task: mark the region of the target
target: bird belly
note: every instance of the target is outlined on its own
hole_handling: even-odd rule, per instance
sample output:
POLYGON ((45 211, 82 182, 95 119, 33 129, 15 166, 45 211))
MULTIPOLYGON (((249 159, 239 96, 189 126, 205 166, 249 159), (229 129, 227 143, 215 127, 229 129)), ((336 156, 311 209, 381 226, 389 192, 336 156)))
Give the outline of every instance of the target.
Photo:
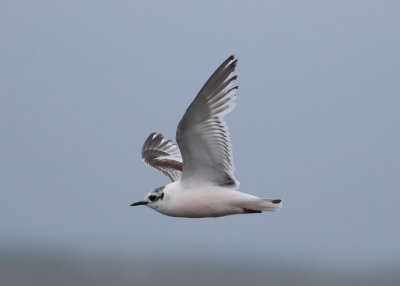
POLYGON ((216 217, 220 217, 230 215, 243 213, 243 209, 237 207, 227 206, 212 206, 204 204, 196 204, 192 206, 183 207, 179 209, 174 210, 170 210, 164 213, 165 214, 171 216, 178 217, 197 218, 216 217))
POLYGON ((209 217, 219 217, 229 215, 244 213, 244 210, 237 203, 237 197, 240 193, 234 190, 223 188, 223 190, 211 188, 205 189, 204 188, 197 190, 186 190, 178 195, 174 194, 175 199, 171 201, 168 208, 159 211, 166 215, 178 217, 198 218, 209 217))

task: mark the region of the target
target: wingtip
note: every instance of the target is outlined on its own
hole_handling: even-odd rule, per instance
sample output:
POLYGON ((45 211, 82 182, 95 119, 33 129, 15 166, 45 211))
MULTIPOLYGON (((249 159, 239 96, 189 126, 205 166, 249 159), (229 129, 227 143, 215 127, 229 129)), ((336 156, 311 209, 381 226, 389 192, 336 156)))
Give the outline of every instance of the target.
POLYGON ((230 61, 230 66, 233 66, 235 68, 237 66, 238 60, 235 56, 235 55, 232 54, 232 55, 227 58, 226 62, 229 63, 230 61))
POLYGON ((146 140, 145 142, 148 142, 154 138, 154 137, 157 133, 158 132, 153 132, 150 134, 149 135, 146 140))
POLYGON ((235 69, 236 68, 238 63, 238 59, 235 59, 230 65, 235 69))

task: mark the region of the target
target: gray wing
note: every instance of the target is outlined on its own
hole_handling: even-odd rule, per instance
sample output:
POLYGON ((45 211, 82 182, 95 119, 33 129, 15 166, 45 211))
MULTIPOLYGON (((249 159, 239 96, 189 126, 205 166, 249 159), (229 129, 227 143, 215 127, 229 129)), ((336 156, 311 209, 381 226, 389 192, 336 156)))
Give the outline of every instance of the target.
POLYGON ((170 178, 172 182, 177 181, 181 178, 182 168, 183 168, 182 159, 179 149, 171 140, 165 140, 162 134, 151 133, 147 138, 143 145, 142 150, 142 158, 144 162, 153 167, 159 170, 164 174, 170 178))
POLYGON ((235 70, 237 63, 233 55, 222 63, 220 67, 216 70, 204 85, 194 100, 186 111, 177 128, 176 137, 178 145, 182 155, 184 168, 181 180, 187 182, 192 180, 196 182, 203 181, 216 185, 223 186, 227 186, 235 188, 239 184, 233 175, 234 169, 231 146, 229 131, 224 119, 224 115, 231 111, 234 107, 235 91, 238 87, 237 86, 231 87, 233 81, 237 79, 237 76, 230 76, 235 70))

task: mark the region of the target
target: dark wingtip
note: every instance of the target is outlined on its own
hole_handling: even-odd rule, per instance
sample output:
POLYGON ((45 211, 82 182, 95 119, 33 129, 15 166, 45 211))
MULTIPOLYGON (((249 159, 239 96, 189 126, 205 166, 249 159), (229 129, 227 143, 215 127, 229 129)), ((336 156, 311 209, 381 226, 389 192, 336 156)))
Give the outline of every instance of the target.
POLYGON ((231 63, 231 67, 232 65, 235 69, 237 67, 238 59, 236 59, 231 63))
POLYGON ((283 201, 280 199, 276 199, 271 201, 273 202, 271 203, 275 204, 279 204, 283 201))

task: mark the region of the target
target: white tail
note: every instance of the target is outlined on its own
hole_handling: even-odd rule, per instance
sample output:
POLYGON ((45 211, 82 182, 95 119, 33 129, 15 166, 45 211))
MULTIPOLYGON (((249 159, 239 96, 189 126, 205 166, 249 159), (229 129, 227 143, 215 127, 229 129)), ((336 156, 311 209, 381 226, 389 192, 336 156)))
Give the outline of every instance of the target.
POLYGON ((274 199, 258 198, 254 198, 252 199, 247 201, 243 204, 242 205, 243 208, 245 213, 250 213, 266 211, 275 211, 282 207, 282 200, 280 199, 274 199))
POLYGON ((260 198, 259 200, 260 210, 265 211, 274 211, 282 207, 282 200, 280 199, 270 199, 260 198))

